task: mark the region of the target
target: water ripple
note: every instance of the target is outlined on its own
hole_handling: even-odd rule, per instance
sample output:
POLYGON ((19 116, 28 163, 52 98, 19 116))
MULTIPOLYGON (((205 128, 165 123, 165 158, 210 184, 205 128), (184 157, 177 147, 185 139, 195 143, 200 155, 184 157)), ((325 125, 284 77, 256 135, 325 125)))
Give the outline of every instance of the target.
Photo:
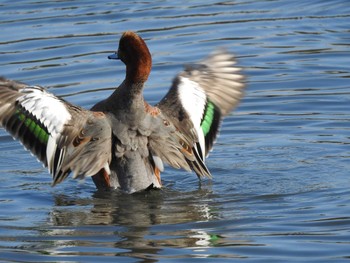
POLYGON ((348 112, 350 67, 348 63, 350 6, 343 1, 315 1, 302 2, 278 0, 274 1, 180 1, 126 2, 120 1, 97 3, 93 1, 1 1, 1 15, 0 58, 1 75, 29 83, 47 86, 49 90, 73 103, 89 108, 97 101, 107 97, 124 77, 125 65, 107 60, 106 56, 116 49, 119 36, 124 30, 135 30, 145 38, 153 56, 153 70, 145 90, 145 99, 156 104, 166 92, 175 74, 182 69, 182 65, 202 58, 220 45, 236 53, 247 77, 248 87, 246 96, 237 111, 229 115, 222 125, 221 134, 207 163, 215 178, 198 182, 195 175, 169 169, 163 174, 165 189, 131 196, 118 193, 103 193, 96 191, 89 180, 80 184, 71 179, 55 188, 50 187, 51 179, 46 170, 4 131, 0 129, 0 186, 0 261, 23 262, 85 261, 122 262, 192 261, 201 260, 220 262, 241 259, 248 261, 290 261, 341 262, 349 259, 349 193, 348 189, 350 116, 348 112))

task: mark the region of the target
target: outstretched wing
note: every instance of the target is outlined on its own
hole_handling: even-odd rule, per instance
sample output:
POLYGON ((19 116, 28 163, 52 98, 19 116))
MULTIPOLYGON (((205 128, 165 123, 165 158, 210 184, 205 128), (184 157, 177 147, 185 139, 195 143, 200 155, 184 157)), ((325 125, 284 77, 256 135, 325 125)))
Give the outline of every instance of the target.
POLYGON ((204 163, 205 159, 212 147, 217 136, 222 118, 231 112, 232 109, 236 107, 243 96, 245 87, 244 80, 244 76, 240 73, 241 69, 235 65, 236 61, 233 55, 224 50, 218 50, 207 58, 195 64, 186 66, 184 71, 177 75, 174 80, 170 90, 157 106, 186 138, 189 143, 189 149, 195 156, 195 161, 188 162, 199 176, 206 175, 211 176, 204 163))
POLYGON ((104 113, 88 111, 70 104, 62 99, 54 96, 38 86, 29 86, 25 84, 1 78, 0 79, 0 123, 15 139, 19 139, 25 147, 33 153, 49 170, 53 177, 53 185, 62 182, 72 171, 74 178, 94 175, 104 168, 109 175, 109 165, 111 158, 111 127, 104 113))

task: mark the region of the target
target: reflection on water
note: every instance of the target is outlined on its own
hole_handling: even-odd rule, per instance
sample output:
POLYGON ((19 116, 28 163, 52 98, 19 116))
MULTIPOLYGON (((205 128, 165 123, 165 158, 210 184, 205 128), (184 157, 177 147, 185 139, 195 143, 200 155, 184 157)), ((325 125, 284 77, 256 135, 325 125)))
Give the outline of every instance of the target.
POLYGON ((145 99, 154 105, 165 94, 175 74, 180 71, 184 63, 190 63, 204 57, 218 46, 224 46, 236 54, 247 76, 248 86, 247 93, 238 110, 224 121, 219 139, 207 162, 214 179, 198 183, 196 175, 169 169, 162 176, 166 187, 162 190, 128 196, 116 192, 98 193, 89 179, 82 185, 71 179, 56 188, 50 188, 51 179, 46 170, 4 131, 0 131, 0 262, 120 262, 194 261, 198 258, 218 262, 243 258, 247 261, 284 261, 340 262, 349 258, 350 223, 349 216, 349 142, 350 118, 348 110, 350 94, 349 35, 350 6, 347 1, 244 1, 175 1, 131 2, 125 1, 103 2, 89 1, 27 1, 1 1, 0 6, 0 61, 1 75, 32 84, 40 84, 71 102, 88 108, 109 95, 115 86, 124 79, 125 65, 106 60, 107 55, 116 49, 121 32, 128 30, 138 31, 146 40, 153 56, 153 68, 145 90, 145 99))
POLYGON ((198 191, 185 194, 180 192, 176 193, 173 192, 160 190, 161 191, 152 191, 145 193, 141 193, 129 196, 118 192, 96 192, 91 199, 73 199, 63 195, 55 196, 55 200, 56 210, 52 211, 52 215, 53 223, 57 225, 105 225, 116 224, 124 226, 148 226, 165 223, 170 224, 185 223, 185 222, 209 220, 215 216, 207 206, 207 198, 208 192, 198 191), (78 212, 74 210, 74 215, 69 214, 69 210, 64 209, 60 212, 60 207, 66 208, 70 206, 83 206, 87 204, 91 205, 91 209, 78 212), (166 208, 171 204, 171 212, 166 208), (183 195, 180 199, 178 195, 183 195))
POLYGON ((52 236, 55 243, 55 251, 50 251, 49 254, 67 254, 67 247, 88 246, 83 239, 86 235, 95 240, 103 239, 103 247, 122 249, 120 254, 128 254, 138 257, 145 254, 157 254, 163 246, 176 248, 189 247, 207 247, 213 245, 221 238, 202 229, 197 229, 193 226, 185 229, 180 226, 193 222, 208 222, 219 218, 219 211, 212 199, 210 190, 202 190, 186 193, 169 190, 162 190, 132 195, 127 195, 117 192, 110 193, 102 192, 95 192, 92 198, 82 199, 73 199, 68 196, 62 195, 54 196, 55 205, 49 216, 52 228, 44 230, 44 236, 52 236), (65 240, 54 240, 63 235, 65 240))

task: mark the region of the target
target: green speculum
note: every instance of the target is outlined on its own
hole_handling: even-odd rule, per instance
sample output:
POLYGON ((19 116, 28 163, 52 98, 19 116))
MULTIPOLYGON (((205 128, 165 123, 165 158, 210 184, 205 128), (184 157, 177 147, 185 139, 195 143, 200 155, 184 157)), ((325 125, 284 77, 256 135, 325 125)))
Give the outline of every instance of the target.
POLYGON ((34 136, 36 138, 42 143, 45 144, 47 144, 49 137, 49 135, 45 127, 32 116, 28 116, 24 113, 17 109, 16 114, 17 115, 19 120, 23 122, 23 123, 29 130, 34 136))
POLYGON ((209 101, 207 103, 205 112, 204 117, 201 124, 201 127, 203 131, 205 137, 209 132, 211 127, 211 126, 213 122, 214 116, 215 111, 214 104, 209 101))

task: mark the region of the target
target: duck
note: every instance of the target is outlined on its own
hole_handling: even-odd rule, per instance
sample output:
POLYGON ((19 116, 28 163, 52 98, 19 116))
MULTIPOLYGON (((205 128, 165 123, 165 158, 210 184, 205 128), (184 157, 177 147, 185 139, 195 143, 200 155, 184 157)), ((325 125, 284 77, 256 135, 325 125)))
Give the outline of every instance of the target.
POLYGON ((98 190, 118 189, 126 193, 133 193, 162 187, 161 175, 165 164, 174 168, 195 172, 199 179, 212 176, 206 165, 205 161, 217 138, 222 120, 238 105, 244 95, 245 79, 241 68, 236 65, 236 57, 225 49, 217 49, 202 60, 185 66, 183 70, 175 76, 166 95, 154 107, 146 102, 143 95, 143 89, 152 69, 152 56, 143 38, 133 31, 126 31, 120 37, 118 50, 107 58, 121 60, 126 66, 125 80, 107 98, 99 102, 89 110, 71 103, 62 98, 51 93, 41 86, 28 84, 0 77, 0 125, 42 162, 52 176, 52 187, 62 182, 71 174, 73 178, 83 179, 90 176, 98 190))

